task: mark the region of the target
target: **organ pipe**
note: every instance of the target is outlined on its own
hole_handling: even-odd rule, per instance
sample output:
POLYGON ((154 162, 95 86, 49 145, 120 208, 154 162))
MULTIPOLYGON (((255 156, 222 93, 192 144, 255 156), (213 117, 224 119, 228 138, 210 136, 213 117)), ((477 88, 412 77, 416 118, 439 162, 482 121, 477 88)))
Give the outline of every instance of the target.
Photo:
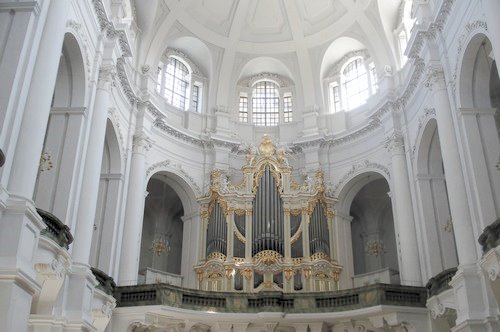
POLYGON ((283 213, 282 200, 279 194, 276 180, 273 176, 269 167, 270 166, 266 166, 258 186, 253 206, 253 212, 252 225, 253 231, 252 238, 254 245, 252 252, 253 255, 264 250, 273 250, 283 254, 283 238, 284 234, 283 227, 283 213))

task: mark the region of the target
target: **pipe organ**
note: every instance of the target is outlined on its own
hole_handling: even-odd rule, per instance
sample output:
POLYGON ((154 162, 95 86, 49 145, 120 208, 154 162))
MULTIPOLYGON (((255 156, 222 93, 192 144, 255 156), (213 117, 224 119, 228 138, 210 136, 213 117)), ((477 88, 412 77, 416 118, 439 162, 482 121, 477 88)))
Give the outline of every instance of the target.
POLYGON ((219 170, 214 170, 211 175, 211 186, 208 194, 200 199, 203 231, 201 232, 202 260, 195 268, 198 278, 199 288, 204 290, 253 292, 266 291, 299 292, 304 291, 326 291, 338 289, 339 275, 342 269, 335 260, 333 228, 333 222, 335 198, 326 194, 323 171, 318 170, 314 177, 307 177, 303 183, 298 183, 292 178, 291 171, 284 148, 277 149, 269 136, 264 135, 258 149, 249 149, 246 158, 247 164, 242 168, 243 180, 240 184, 231 184, 219 170))

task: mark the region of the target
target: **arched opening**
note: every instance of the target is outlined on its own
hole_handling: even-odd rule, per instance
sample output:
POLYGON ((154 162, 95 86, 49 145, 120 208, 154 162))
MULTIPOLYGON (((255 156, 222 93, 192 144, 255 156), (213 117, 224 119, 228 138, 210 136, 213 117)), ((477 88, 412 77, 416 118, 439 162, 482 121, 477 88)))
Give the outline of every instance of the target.
POLYGON ((101 168, 101 173, 95 219, 94 220, 94 229, 91 248, 90 264, 111 275, 115 275, 116 246, 113 245, 116 241, 118 235, 119 221, 121 217, 121 196, 123 184, 123 179, 120 150, 118 139, 112 123, 109 119, 107 123, 101 168))
MULTIPOLYGON (((149 283, 166 282, 174 285, 181 286, 184 272, 182 264, 190 264, 190 259, 182 256, 186 248, 183 248, 184 230, 184 217, 189 210, 183 203, 183 197, 178 188, 169 176, 164 174, 155 174, 149 181, 147 187, 148 194, 145 201, 144 216, 141 243, 141 251, 139 263, 139 283, 149 283)), ((188 239, 192 241, 198 241, 198 239, 188 239)))
POLYGON ((351 288, 376 283, 391 283, 396 284, 400 282, 397 244, 395 235, 397 231, 394 224, 392 203, 390 195, 390 188, 385 172, 380 172, 380 169, 366 169, 354 176, 340 188, 336 205, 335 228, 336 240, 339 263, 344 267, 341 277, 341 288, 351 288))
POLYGON ((417 173, 416 188, 417 192, 422 225, 422 229, 423 239, 425 243, 422 247, 426 256, 425 262, 428 279, 446 269, 458 266, 458 259, 449 204, 441 150, 436 120, 430 119, 426 125, 421 137, 417 152, 417 173))
POLYGON ((86 89, 85 68, 80 47, 75 37, 71 33, 66 33, 64 39, 59 66, 44 143, 38 175, 34 193, 34 200, 37 207, 50 212, 74 229, 71 218, 75 207, 74 196, 76 188, 73 177, 80 166, 80 161, 85 120, 85 99, 86 89))
POLYGON ((352 218, 351 229, 354 271, 354 287, 378 282, 395 283, 399 283, 398 270, 398 263, 397 250, 391 200, 389 194, 389 184, 385 179, 379 176, 372 176, 368 183, 364 184, 359 191, 355 194, 350 207, 350 215, 352 218))
POLYGON ((500 104, 500 81, 490 41, 484 34, 478 33, 471 38, 466 48, 460 66, 459 79, 459 100, 460 104, 459 117, 463 139, 463 149, 469 161, 465 169, 470 179, 471 196, 473 200, 473 218, 478 219, 478 229, 482 229, 496 220, 500 215, 500 179, 497 174, 500 154, 500 112, 498 108, 500 104))

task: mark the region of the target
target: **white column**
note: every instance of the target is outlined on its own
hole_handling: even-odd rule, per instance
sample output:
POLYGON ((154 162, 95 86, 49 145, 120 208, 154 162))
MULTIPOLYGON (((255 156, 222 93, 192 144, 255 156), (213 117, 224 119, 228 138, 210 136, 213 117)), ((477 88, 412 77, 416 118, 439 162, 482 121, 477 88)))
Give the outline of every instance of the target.
MULTIPOLYGON (((0 12, 0 44, 2 44, 2 56, 0 63, 0 146, 9 161, 14 153, 15 144, 25 104, 30 86, 26 83, 31 81, 41 39, 44 37, 43 31, 50 5, 50 1, 7 1, 3 0, 0 12)), ((1 182, 6 187, 9 173, 8 172, 6 170, 1 182)), ((55 38, 45 46, 51 47, 58 42, 55 38)), ((66 19, 63 14, 60 19, 66 19)))
POLYGON ((354 275, 353 253, 352 246, 351 225, 352 217, 345 215, 338 211, 334 215, 335 241, 331 246, 335 245, 335 249, 339 254, 337 258, 339 263, 344 268, 340 274, 339 287, 341 289, 348 289, 353 287, 352 279, 354 275))
POLYGON ((486 18, 486 22, 488 27, 488 33, 492 46, 498 72, 500 73, 500 21, 498 18, 498 14, 500 11, 500 1, 496 0, 482 0, 482 5, 484 13, 486 18))
POLYGON ((139 133, 133 137, 133 146, 126 208, 122 244, 122 251, 120 256, 119 283, 123 285, 128 285, 137 284, 139 262, 144 211, 146 183, 146 159, 145 155, 151 144, 144 134, 139 133))
POLYGON ((110 106, 110 95, 111 85, 116 68, 112 65, 107 65, 100 68, 95 102, 90 125, 90 131, 88 145, 84 162, 83 179, 80 195, 80 199, 74 236, 74 241, 72 253, 73 261, 79 263, 86 265, 88 264, 90 255, 94 221, 97 203, 103 153, 106 129, 108 109, 110 106))
POLYGON ((55 0, 51 3, 38 54, 23 115, 21 126, 12 163, 11 173, 9 179, 8 192, 28 199, 32 199, 41 154, 50 111, 50 106, 55 85, 64 36, 66 19, 70 4, 67 0, 55 0))
MULTIPOLYGON (((14 152, 5 150, 7 161, 0 171, 10 177, 7 187, 11 195, 8 205, 2 207, 3 212, 0 218, 0 287, 0 331, 28 331, 28 320, 32 303, 32 296, 40 290, 33 267, 40 229, 45 228, 32 203, 32 199, 44 137, 49 115, 51 99, 55 84, 60 53, 62 48, 65 25, 70 2, 63 0, 55 0, 50 3, 45 26, 40 25, 35 29, 43 29, 40 48, 37 50, 21 33, 19 43, 27 43, 23 46, 32 47, 36 60, 29 88, 23 91, 27 100, 26 104, 15 109, 23 113, 18 137, 11 137, 13 141, 17 140, 14 152)), ((10 115, 6 113, 11 106, 21 102, 9 92, 5 99, 0 98, 0 121, 17 112, 10 109, 10 115), (4 109, 6 99, 11 104, 4 109)), ((5 62, 0 63, 1 82, 14 87, 16 83, 14 78, 2 75, 9 70, 4 67, 11 61, 17 61, 17 56, 12 57, 11 50, 6 50, 4 57, 5 62)), ((20 23, 32 21, 34 10, 27 4, 27 14, 30 18, 15 20, 18 13, 15 8, 8 14, 14 16, 11 28, 27 29, 20 23)), ((7 33, 1 38, 15 39, 15 35, 7 33)), ((0 122, 1 127, 12 123, 7 118, 6 123, 0 122)), ((5 134, 4 128, 0 128, 1 135, 5 134)), ((21 31, 11 30, 12 34, 16 34, 21 31)), ((3 90, 0 96, 5 96, 3 90)), ((4 189, 0 185, 0 192, 4 189)), ((0 17, 5 17, 2 12, 0 17)), ((5 85, 1 84, 2 90, 5 85)))
POLYGON ((395 200, 395 206, 396 216, 395 221, 398 225, 399 239, 401 256, 400 259, 401 264, 400 271, 401 284, 416 286, 420 286, 422 282, 417 240, 415 223, 410 188, 406 159, 405 157, 403 136, 398 132, 396 132, 386 140, 385 146, 391 154, 392 166, 393 201, 395 200))
POLYGON ((439 67, 430 67, 428 73, 427 86, 431 88, 436 111, 436 117, 440 142, 446 181, 449 197, 450 208, 455 236, 457 244, 457 250, 460 264, 470 264, 475 262, 478 256, 479 248, 476 242, 476 238, 472 224, 471 218, 459 153, 450 103, 447 92, 443 70, 439 67))
POLYGON ((197 241, 193 241, 193 239, 198 239, 200 235, 200 230, 202 229, 202 225, 200 222, 200 216, 198 211, 194 211, 189 215, 182 216, 183 224, 182 260, 181 273, 183 277, 183 287, 192 288, 197 288, 197 276, 194 270, 194 266, 198 264, 199 258, 198 256, 200 243, 197 241))

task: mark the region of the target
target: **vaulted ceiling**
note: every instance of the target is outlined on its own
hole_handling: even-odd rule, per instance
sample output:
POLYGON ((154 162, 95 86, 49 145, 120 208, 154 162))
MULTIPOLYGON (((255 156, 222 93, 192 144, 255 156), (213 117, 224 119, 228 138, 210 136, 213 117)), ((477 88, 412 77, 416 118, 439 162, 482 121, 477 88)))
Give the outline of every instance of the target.
POLYGON ((348 52, 364 48, 368 49, 379 69, 386 65, 398 66, 395 37, 393 32, 398 23, 402 5, 406 0, 146 0, 134 0, 137 23, 141 31, 138 58, 139 63, 154 65, 167 47, 176 48, 187 54, 213 83, 217 81, 214 92, 219 102, 224 104, 230 86, 239 80, 243 74, 249 75, 264 71, 273 71, 300 83, 304 98, 304 105, 314 105, 316 86, 329 66, 348 52), (256 58, 262 58, 254 65, 248 65, 256 58))

